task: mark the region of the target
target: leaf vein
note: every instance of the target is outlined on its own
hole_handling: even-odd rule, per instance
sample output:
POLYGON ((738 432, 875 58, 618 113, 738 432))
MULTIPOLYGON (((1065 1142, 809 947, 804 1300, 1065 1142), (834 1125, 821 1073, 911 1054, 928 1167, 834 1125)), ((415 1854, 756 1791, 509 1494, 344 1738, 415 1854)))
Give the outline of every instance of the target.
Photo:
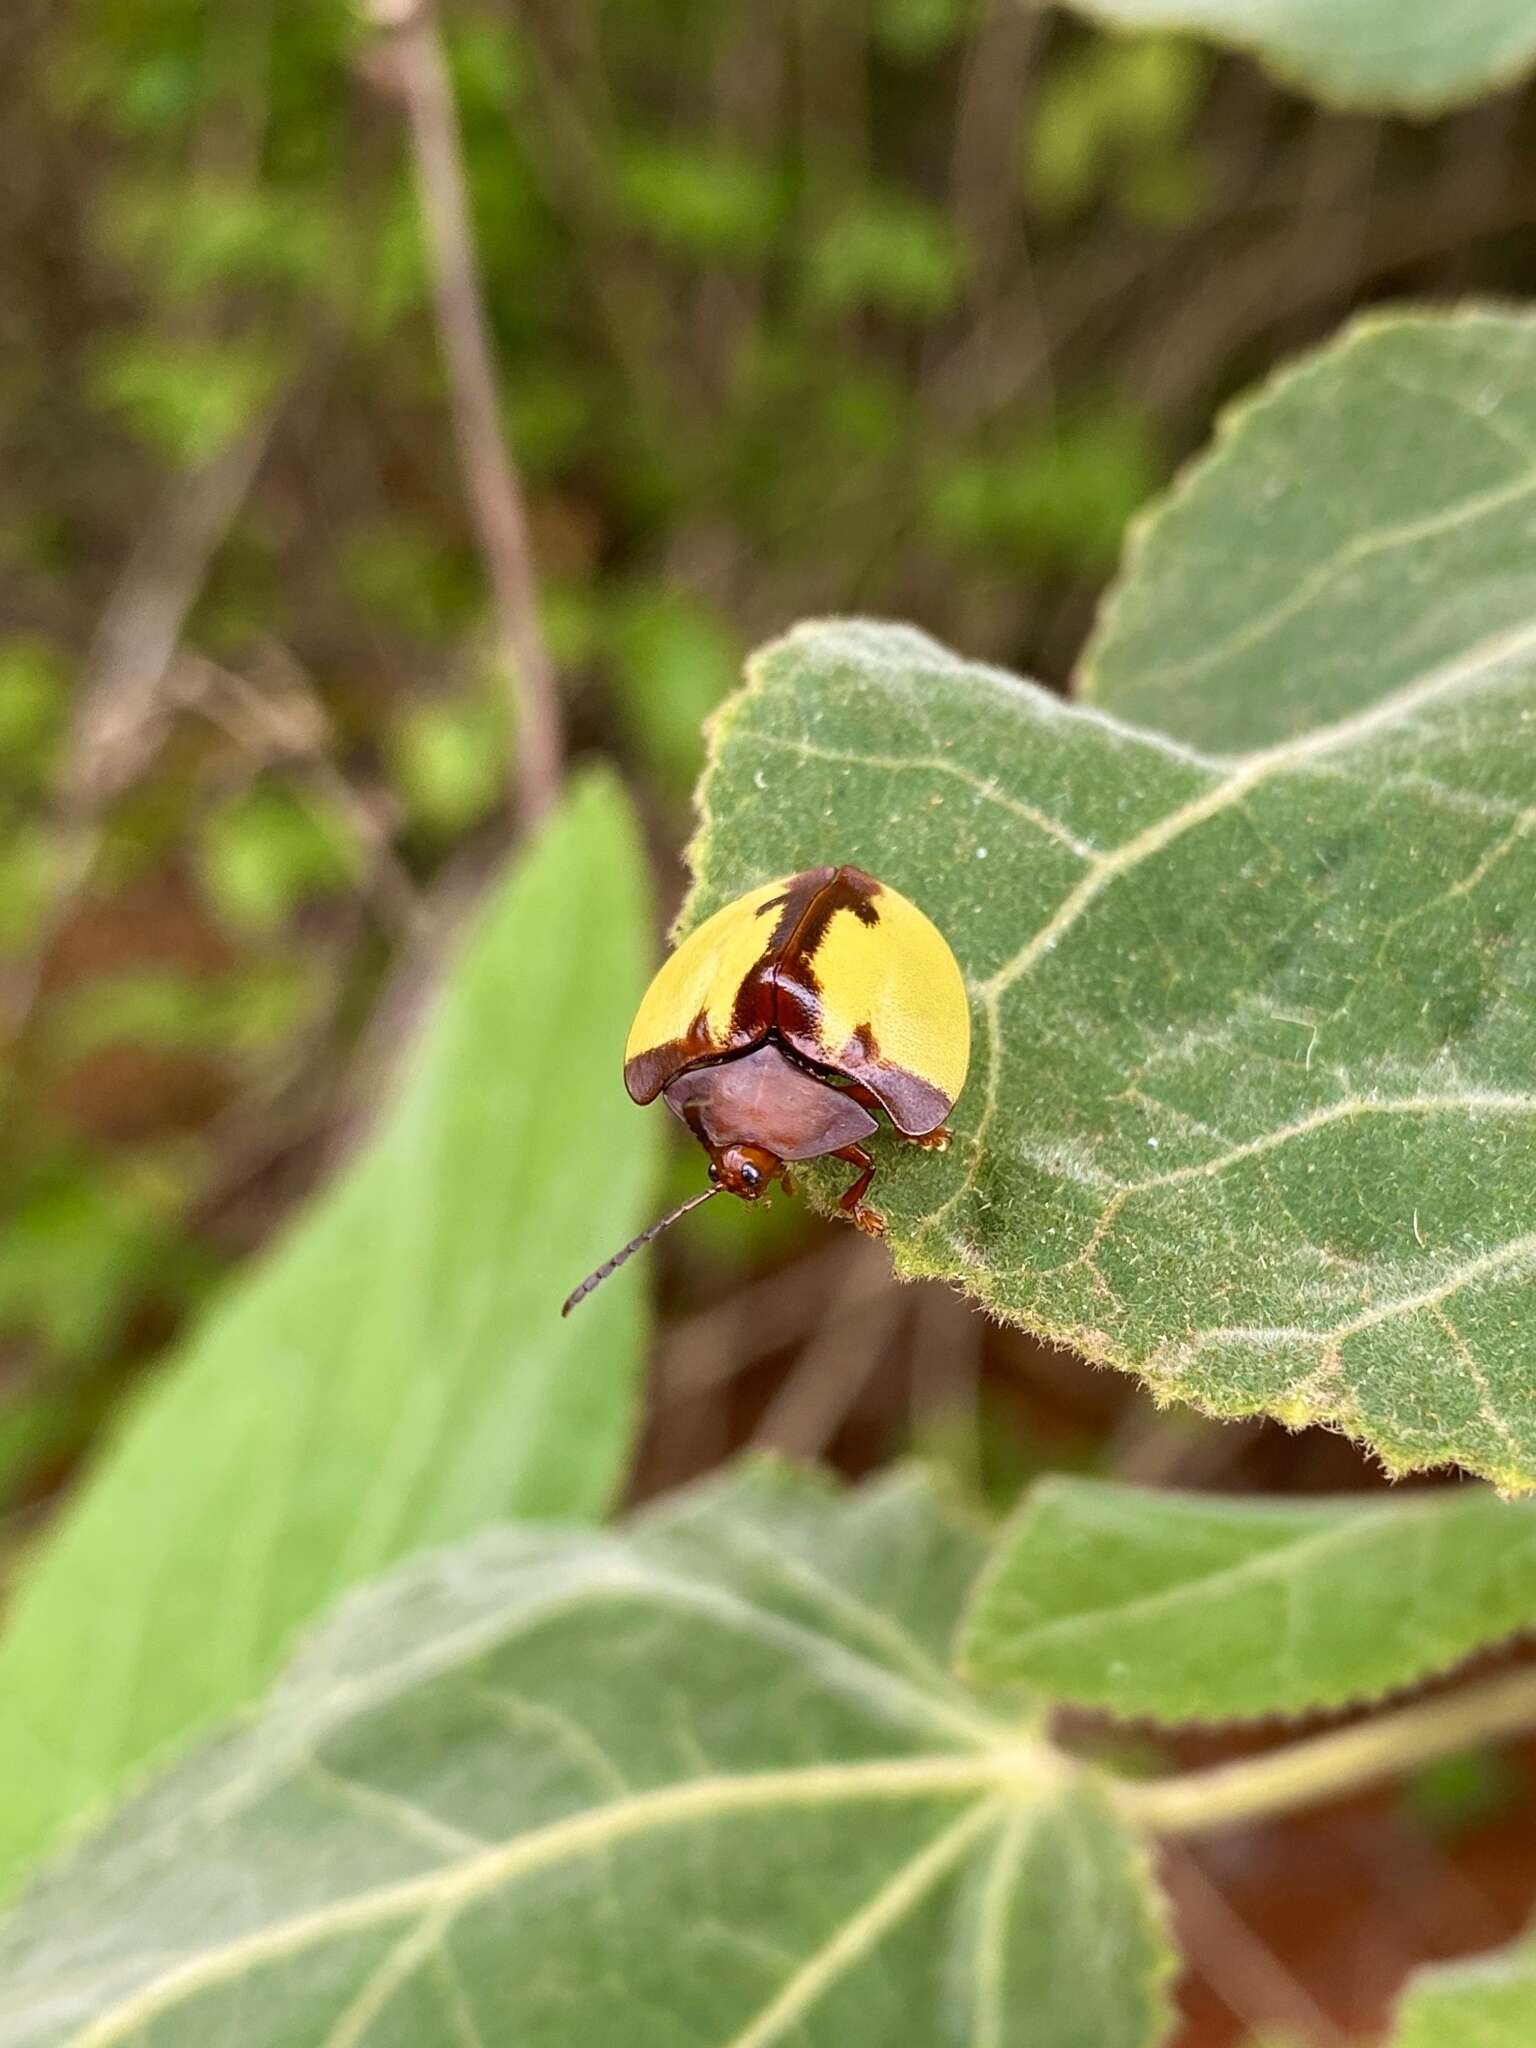
POLYGON ((944 1831, 917 1856, 907 1862, 797 1970, 754 2021, 722 2042, 719 2048, 766 2048, 798 2022, 827 1990, 860 1963, 895 1926, 957 1865, 977 1835, 994 1822, 1002 1808, 1000 1800, 984 1801, 944 1831))
POLYGON ((1506 510, 1536 492, 1536 470, 1527 469, 1514 479, 1466 499, 1445 510, 1391 528, 1359 532, 1303 578, 1279 602, 1184 661, 1152 665, 1143 672, 1143 683, 1182 684, 1249 650, 1299 614, 1343 575, 1363 562, 1455 531, 1494 511, 1506 510))
POLYGON ((1272 778, 1308 767, 1312 762, 1345 749, 1371 733, 1404 720, 1421 707, 1526 654, 1536 652, 1535 620, 1491 637, 1352 716, 1275 747, 1240 758, 1233 771, 1094 862, 1032 938, 980 985, 982 995, 1003 994, 1049 952, 1110 885, 1144 864, 1192 830, 1239 805, 1250 792, 1272 778))
POLYGON ((647 1792, 567 1817, 418 1877, 393 1881, 230 1940, 215 1951, 182 1960, 128 1995, 73 2036, 72 2048, 113 2048, 200 1992, 237 1979, 249 1968, 306 1952, 321 1941, 442 1909, 450 1917, 476 1900, 532 1874, 661 1830, 737 1814, 943 1797, 970 1798, 1010 1789, 1017 1796, 1037 1795, 1058 1779, 1063 1763, 1038 1743, 1018 1742, 975 1755, 938 1754, 851 1764, 807 1766, 688 1782, 647 1792))
POLYGON ((993 779, 979 776, 959 763, 937 754, 926 757, 886 756, 831 749, 786 736, 754 731, 751 735, 752 744, 779 748, 805 758, 885 772, 929 772, 947 775, 962 782, 983 799, 1015 815, 1084 861, 1096 859, 1098 850, 1046 812, 1002 790, 993 779))

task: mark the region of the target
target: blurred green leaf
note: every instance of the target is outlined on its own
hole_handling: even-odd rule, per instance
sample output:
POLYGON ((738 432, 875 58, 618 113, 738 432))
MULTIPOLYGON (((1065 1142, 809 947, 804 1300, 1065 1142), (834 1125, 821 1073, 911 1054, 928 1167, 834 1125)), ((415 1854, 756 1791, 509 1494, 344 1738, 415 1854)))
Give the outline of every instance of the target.
POLYGON ((505 693, 500 688, 454 699, 419 698, 411 702, 389 731, 393 782, 405 803, 412 823, 437 835, 450 836, 464 830, 491 811, 506 794, 510 739, 505 693))
POLYGON ((932 60, 959 42, 978 15, 978 0, 876 0, 872 16, 873 33, 879 45, 895 57, 914 64, 932 60))
POLYGON ((1421 1968, 1410 1977, 1389 2040, 1389 2048, 1529 2048, 1536 2035, 1536 1943, 1526 1940, 1505 1949, 1467 1960, 1421 1968))
POLYGON ((313 997, 310 975, 301 964, 273 960, 228 977, 196 977, 148 968, 93 979, 56 999, 51 1015, 51 1051, 54 1058, 82 1058, 108 1045, 130 1043, 162 1049, 249 1055, 269 1051, 295 1031, 313 997))
POLYGON ((52 643, 36 635, 19 635, 0 641, 0 786, 30 788, 42 780, 53 765, 68 717, 70 678, 69 666, 52 643))
POLYGON ((350 305, 360 338, 376 346, 392 335, 401 322, 424 304, 429 290, 417 192, 407 172, 402 170, 383 195, 375 200, 377 215, 368 238, 368 260, 359 277, 350 305))
POLYGON ((38 939, 62 869, 59 836, 48 824, 31 815, 7 818, 0 830, 0 956, 19 954, 38 939))
POLYGON ((262 781, 208 814, 201 827, 197 849, 199 870, 208 896, 221 918, 238 931, 256 935, 273 932, 303 900, 352 887, 361 872, 362 855, 355 833, 334 807, 311 792, 262 781))
MULTIPOLYGON (((1363 710, 1404 684, 1528 624, 1536 595, 1528 511, 1536 501, 1536 325, 1526 316, 1473 308, 1454 314, 1370 316, 1230 410, 1213 445, 1138 526, 1083 662, 1080 691, 1115 714, 1216 752, 1271 745, 1363 710)), ((1527 787, 1517 777, 1509 795, 1523 804, 1527 787)))
POLYGON ((986 449, 948 461, 928 491, 929 510, 937 537, 950 546, 978 557, 1045 569, 1102 570, 1114 563, 1127 523, 1159 481, 1160 466, 1146 417, 1126 405, 1108 403, 1025 433, 1003 448, 986 449))
POLYGON ((262 285, 291 287, 320 284, 340 257, 333 215, 308 191, 282 192, 258 185, 221 183, 205 178, 192 186, 137 183, 107 189, 99 209, 103 238, 115 260, 138 274, 151 269, 157 286, 172 301, 197 301, 210 293, 262 285))
POLYGON ((595 423, 601 386, 596 366, 529 361, 518 365, 515 385, 502 395, 507 438, 525 475, 541 478, 574 463, 586 452, 597 430, 595 423))
POLYGON ((49 1462, 69 1455, 84 1436, 92 1419, 92 1404, 75 1388, 7 1388, 0 1396, 0 1572, 8 1576, 13 1567, 14 1545, 26 1541, 27 1530, 6 1528, 5 1518, 17 1511, 27 1488, 49 1462))
POLYGON ((1442 1838, 1455 1838, 1508 1811, 1521 1794, 1517 1778, 1505 1756, 1497 1749, 1479 1748, 1444 1757, 1420 1769, 1404 1782, 1401 1796, 1406 1809, 1424 1829, 1442 1838))
POLYGON ((921 320, 938 316, 953 306, 962 289, 968 266, 967 256, 948 214, 899 192, 869 190, 846 203, 823 228, 809 253, 808 292, 812 304, 832 313, 868 306, 898 317, 921 320))
POLYGON ((350 530, 337 552, 336 574, 343 595, 370 617, 435 645, 465 632, 482 604, 482 588, 476 565, 464 552, 445 543, 440 535, 401 515, 350 530))
POLYGON ((1478 1487, 1307 1501, 1160 1493, 1108 1482, 1058 1477, 1039 1481, 999 1542, 966 1613, 961 1655, 982 1683, 1021 1681, 1056 1699, 1164 1721, 1215 1721, 1339 1708, 1410 1685, 1536 1622, 1536 1505, 1513 1505, 1478 1487))
POLYGON ((96 1156, 71 1154, 35 1162, 7 1203, 4 1227, 0 1232, 0 1335, 43 1338, 52 1354, 67 1360, 86 1360, 117 1336, 124 1311, 152 1273, 175 1294, 180 1277, 179 1210, 152 1176, 127 1173, 96 1156))
POLYGON ((1024 187, 1034 207, 1052 221, 1066 221, 1103 196, 1114 196, 1136 217, 1173 225, 1196 207, 1204 189, 1186 141, 1208 83, 1209 59, 1196 45, 1169 36, 1105 37, 1092 37, 1056 58, 1044 73, 1022 141, 1024 187))
POLYGON ((530 67, 519 21, 482 14, 454 15, 447 44, 450 73, 462 115, 484 112, 506 119, 531 83, 530 67))
MULTIPOLYGON (((911 1433, 909 1451, 926 1465, 948 1476, 958 1494, 991 1524, 1003 1518, 1016 1504, 1025 1485, 1043 1473, 1092 1466, 1103 1453, 1099 1439, 1084 1429, 1035 1436, 1024 1429, 1016 1404, 985 1380, 979 1380, 970 1399, 956 1397, 920 1416, 911 1433)), ((979 1371, 981 1349, 978 1341, 976 1365, 979 1371)))
POLYGON ((409 1549, 452 1539, 503 1515, 591 1516, 611 1498, 630 1437, 643 1323, 643 1278, 632 1268, 564 1322, 560 1296, 640 1222, 660 1133, 624 1097, 616 1068, 648 954, 640 847, 615 787, 594 781, 578 791, 481 916, 387 1118, 367 1149, 277 1250, 233 1289, 139 1403, 16 1590, 0 1651, 0 1862, 10 1874, 161 1751, 260 1692, 299 1627, 346 1587, 409 1549), (582 927, 580 951, 566 943, 574 916, 582 927))
POLYGON ((1192 151, 1177 151, 1140 165, 1120 182, 1117 195, 1122 211, 1130 218, 1154 228, 1173 229, 1194 221, 1206 208, 1212 197, 1212 178, 1205 161, 1192 151))
POLYGON ((570 576, 549 576, 541 588, 541 620, 551 657, 558 669, 580 668, 593 660, 600 650, 603 628, 603 600, 600 592, 589 578, 570 576))
POLYGON ((1280 77, 1331 106, 1430 114, 1478 97, 1518 78, 1536 58, 1536 24, 1526 0, 1463 0, 1453 7, 1441 0, 1270 0, 1069 0, 1079 11, 1110 26, 1128 29, 1172 28, 1201 34, 1259 55, 1280 77))
POLYGON ((212 460, 253 424, 277 392, 287 366, 281 350, 260 341, 207 343, 168 339, 145 333, 115 336, 98 344, 90 380, 91 394, 98 405, 122 413, 143 442, 174 465, 190 469, 212 460))
POLYGON ((200 101, 202 82, 194 41, 183 33, 177 45, 140 51, 133 61, 124 63, 117 51, 84 43, 76 48, 73 63, 62 68, 53 88, 67 112, 78 113, 89 111, 106 116, 119 134, 130 139, 156 139, 177 133, 186 126, 200 101))
POLYGON ((630 591, 617 602, 610 628, 621 712, 627 739, 667 794, 681 801, 692 788, 703 762, 703 724, 739 677, 742 649, 720 614, 696 600, 658 588, 630 591))
POLYGON ((783 212, 784 194, 776 168, 770 163, 725 150, 658 143, 631 144, 619 166, 619 192, 630 219, 664 247, 680 255, 730 264, 748 262, 762 256, 772 244, 783 212))
POLYGON ((1167 2036, 1169 1958, 1146 1860, 1093 1772, 1070 1769, 1016 1710, 996 1714, 952 1684, 942 1652, 978 1537, 911 1476, 843 1498, 812 1477, 761 1467, 691 1495, 618 1536, 505 1529, 412 1565, 340 1610, 250 1724, 161 1780, 37 1887, 0 1928, 0 2030, 10 2048, 154 2039, 157 2048, 203 2048, 237 2030, 242 2048, 373 2038, 423 2048, 461 2048, 468 2041, 612 2048, 795 2042, 798 2048, 1152 2048, 1167 2036))

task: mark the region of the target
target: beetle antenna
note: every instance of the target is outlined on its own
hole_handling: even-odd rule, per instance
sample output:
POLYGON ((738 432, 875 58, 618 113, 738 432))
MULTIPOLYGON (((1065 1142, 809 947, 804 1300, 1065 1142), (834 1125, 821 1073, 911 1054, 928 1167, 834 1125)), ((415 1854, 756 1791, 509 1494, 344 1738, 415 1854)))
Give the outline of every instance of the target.
POLYGON ((587 1276, 565 1301, 561 1310, 562 1317, 569 1315, 573 1308, 633 1255, 669 1228, 687 1213, 723 1191, 719 1186, 712 1185, 698 1194, 691 1197, 637 1235, 619 1251, 587 1276))

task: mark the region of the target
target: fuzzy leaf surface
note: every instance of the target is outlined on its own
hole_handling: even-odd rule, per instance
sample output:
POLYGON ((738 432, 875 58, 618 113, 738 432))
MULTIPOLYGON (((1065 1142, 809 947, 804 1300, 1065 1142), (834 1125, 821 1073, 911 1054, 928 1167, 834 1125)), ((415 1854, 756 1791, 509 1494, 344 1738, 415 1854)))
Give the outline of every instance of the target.
POLYGON ((516 2040, 520 2048, 841 2048, 854 2039, 915 2048, 1148 2048, 1165 2037, 1167 1956, 1144 1860, 1097 1783, 952 1681, 940 1660, 982 1545, 912 1476, 844 1497, 812 1478, 769 1467, 737 1475, 621 1536, 509 1528, 416 1561, 348 1603, 298 1660, 253 1726, 182 1764, 36 1885, 0 1930, 0 2036, 10 2048, 179 2048, 238 2038, 242 2048, 451 2048, 516 2040))
POLYGON ((963 1666, 985 1682, 1023 1681, 1054 1699, 1169 1722, 1226 1720, 1342 1707, 1409 1685, 1536 1621, 1536 1510, 1474 1486, 1307 1501, 1181 1494, 1090 1480, 1051 1478, 1037 1484, 999 1541, 968 1608, 960 1640, 963 1666))
POLYGON ((225 1298, 187 1348, 154 1382, 16 1589, 0 1651, 0 1876, 16 1867, 167 1745, 263 1692, 298 1627, 395 1556, 513 1514, 588 1518, 608 1504, 628 1450, 645 1322, 639 1278, 624 1275, 567 1323, 558 1314, 563 1290, 634 1228, 648 1196, 657 1131, 634 1116, 620 1088, 592 1089, 593 1072, 613 1072, 650 949, 641 852, 618 790, 599 782, 581 788, 488 907, 454 971, 382 1129, 283 1243, 225 1298), (579 905, 582 945, 568 937, 579 905))
POLYGON ((1134 30, 1180 29, 1253 53, 1283 80, 1331 106, 1425 115, 1478 97, 1514 81, 1536 58, 1536 28, 1521 0, 1342 0, 1070 0, 1079 11, 1112 27, 1134 30))
MULTIPOLYGON (((828 861, 854 861, 914 899, 950 938, 972 991, 976 1052, 944 1155, 879 1138, 876 1192, 899 1270, 956 1281, 1001 1315, 1216 1413, 1332 1424, 1369 1443, 1394 1471, 1458 1461, 1513 1491, 1536 1486, 1536 1415, 1528 1370, 1536 1333, 1536 578, 1519 612, 1488 615, 1478 579, 1405 580, 1399 634, 1389 643, 1359 622, 1353 658, 1381 681, 1354 709, 1265 749, 1218 757, 952 655, 909 628, 855 622, 806 625, 762 653, 716 725, 688 917, 701 917, 766 878, 828 861)), ((820 1201, 847 1178, 824 1169, 805 1176, 820 1201)), ((1533 508, 1513 499, 1505 513, 1536 541, 1533 508)), ((1307 484, 1320 511, 1336 480, 1321 473, 1307 484)), ((1522 324, 1536 385, 1536 321, 1522 324)))
POLYGON ((1536 612, 1536 325, 1529 317, 1475 310, 1449 315, 1371 316, 1228 412, 1214 445, 1132 531, 1125 564, 1083 663, 1079 694, 1120 716, 1218 753, 1272 745, 1365 709, 1500 629, 1519 630, 1536 612))

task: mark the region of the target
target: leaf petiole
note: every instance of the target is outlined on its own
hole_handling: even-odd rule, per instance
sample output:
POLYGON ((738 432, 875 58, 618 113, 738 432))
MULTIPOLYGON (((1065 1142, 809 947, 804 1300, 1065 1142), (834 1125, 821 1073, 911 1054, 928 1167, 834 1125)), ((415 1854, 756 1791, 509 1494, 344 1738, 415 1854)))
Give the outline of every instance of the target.
POLYGON ((1536 1669, 1526 1667, 1446 1696, 1436 1697, 1259 1755, 1195 1772, 1116 1786, 1116 1799, 1122 1815, 1135 1826, 1150 1833, 1181 1835, 1242 1823, 1326 1801, 1480 1743, 1536 1728, 1536 1669))

